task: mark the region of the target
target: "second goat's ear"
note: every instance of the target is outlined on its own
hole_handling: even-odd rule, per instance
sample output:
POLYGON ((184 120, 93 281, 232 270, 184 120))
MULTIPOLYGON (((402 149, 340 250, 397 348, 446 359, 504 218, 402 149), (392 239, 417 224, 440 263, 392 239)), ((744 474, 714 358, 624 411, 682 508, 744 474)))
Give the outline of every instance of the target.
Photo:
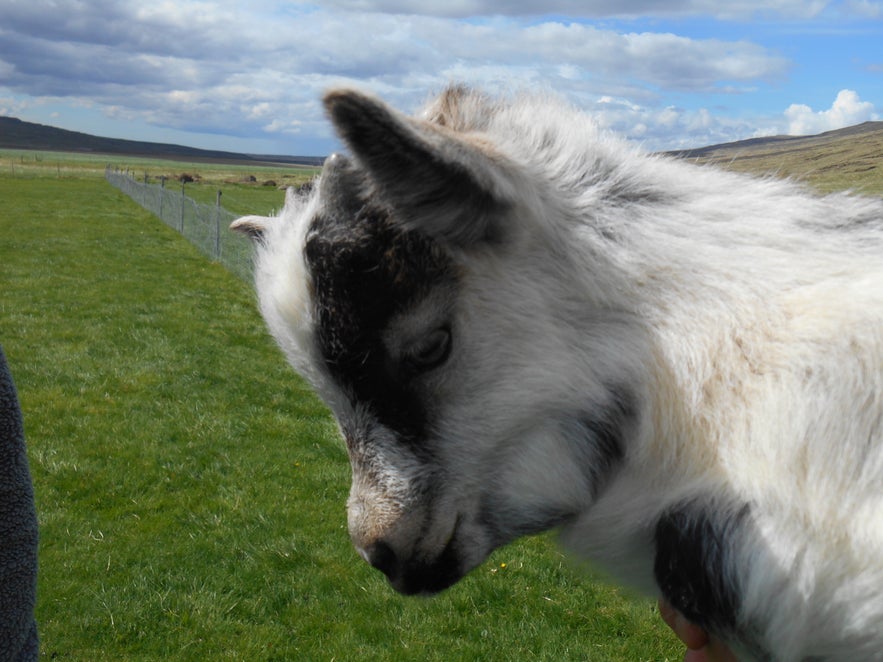
POLYGON ((462 248, 481 242, 498 242, 505 238, 505 212, 513 205, 517 188, 500 159, 466 137, 429 123, 406 117, 375 98, 350 90, 333 90, 324 96, 325 107, 337 131, 381 199, 394 210, 396 219, 404 225, 462 248))
POLYGON ((236 220, 230 225, 230 229, 245 235, 254 240, 259 241, 263 239, 267 224, 271 219, 267 217, 259 216, 245 216, 236 220))

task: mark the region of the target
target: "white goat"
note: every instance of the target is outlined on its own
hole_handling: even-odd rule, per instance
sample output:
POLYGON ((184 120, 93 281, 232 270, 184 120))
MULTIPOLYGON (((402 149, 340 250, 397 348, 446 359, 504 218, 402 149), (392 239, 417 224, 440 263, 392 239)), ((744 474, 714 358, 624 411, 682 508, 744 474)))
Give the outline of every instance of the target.
POLYGON ((444 92, 419 118, 405 117, 372 97, 342 89, 326 94, 326 109, 353 157, 331 156, 312 195, 290 196, 279 218, 245 217, 233 227, 258 239, 256 278, 262 313, 289 360, 315 387, 338 419, 354 470, 347 517, 355 547, 404 594, 444 590, 482 562, 493 549, 523 535, 560 526, 566 547, 604 566, 616 579, 664 597, 690 619, 722 639, 743 659, 883 660, 883 203, 854 195, 814 196, 793 183, 743 176, 638 151, 598 131, 589 119, 562 104, 536 98, 494 99, 458 86, 444 92))

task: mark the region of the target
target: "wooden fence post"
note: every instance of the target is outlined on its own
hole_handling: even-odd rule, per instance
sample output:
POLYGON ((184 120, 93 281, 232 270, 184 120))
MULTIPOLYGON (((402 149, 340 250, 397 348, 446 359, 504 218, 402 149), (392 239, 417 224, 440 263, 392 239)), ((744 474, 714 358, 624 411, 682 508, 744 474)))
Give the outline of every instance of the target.
POLYGON ((217 191, 215 217, 215 241, 215 258, 220 260, 220 216, 222 191, 220 189, 217 191))
POLYGON ((185 192, 185 187, 186 183, 182 177, 181 184, 181 202, 180 225, 180 230, 179 230, 182 235, 184 234, 184 218, 186 197, 185 192))
POLYGON ((164 174, 160 178, 160 195, 159 214, 160 218, 164 220, 163 213, 164 192, 165 178, 164 174))

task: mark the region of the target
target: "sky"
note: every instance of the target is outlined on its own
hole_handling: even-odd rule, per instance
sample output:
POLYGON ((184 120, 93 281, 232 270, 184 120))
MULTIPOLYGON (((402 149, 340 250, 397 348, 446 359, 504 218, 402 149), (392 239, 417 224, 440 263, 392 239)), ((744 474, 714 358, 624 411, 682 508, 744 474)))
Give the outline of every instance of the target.
POLYGON ((774 134, 806 135, 883 118, 883 0, 513 0, 332 0, 325 2, 266 0, 0 0, 0 114, 97 135, 258 154, 327 155, 340 147, 318 101, 325 89, 346 85, 378 94, 403 111, 413 112, 449 83, 461 82, 499 93, 537 91, 556 94, 589 113, 600 124, 651 150, 680 149, 774 134))

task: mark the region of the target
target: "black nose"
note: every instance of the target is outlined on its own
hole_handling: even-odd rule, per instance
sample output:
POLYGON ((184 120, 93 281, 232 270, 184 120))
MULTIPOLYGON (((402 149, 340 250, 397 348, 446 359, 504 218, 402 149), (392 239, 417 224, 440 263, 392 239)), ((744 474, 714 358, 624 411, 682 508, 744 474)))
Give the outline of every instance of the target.
POLYGON ((368 552, 368 560, 371 565, 382 572, 388 577, 390 581, 393 581, 397 575, 398 561, 395 553, 391 547, 383 541, 379 541, 372 545, 368 552))
POLYGON ((391 546, 382 541, 377 541, 364 551, 363 556, 373 567, 384 573, 394 589, 400 593, 406 595, 438 593, 452 585, 463 576, 464 570, 454 547, 450 544, 436 560, 428 561, 403 559, 398 556, 391 546))

